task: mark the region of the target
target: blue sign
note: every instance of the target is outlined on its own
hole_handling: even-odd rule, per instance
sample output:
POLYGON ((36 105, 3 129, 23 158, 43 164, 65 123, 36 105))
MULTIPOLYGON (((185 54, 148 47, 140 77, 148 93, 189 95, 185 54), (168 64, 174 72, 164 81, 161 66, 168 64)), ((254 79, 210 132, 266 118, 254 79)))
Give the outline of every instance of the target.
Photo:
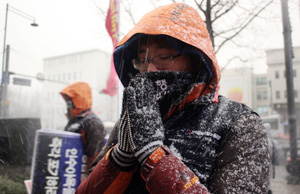
POLYGON ((86 157, 84 153, 83 145, 80 134, 57 130, 42 129, 37 131, 35 140, 33 161, 32 164, 32 194, 39 194, 43 193, 48 194, 73 194, 81 182, 81 178, 86 169, 86 157))

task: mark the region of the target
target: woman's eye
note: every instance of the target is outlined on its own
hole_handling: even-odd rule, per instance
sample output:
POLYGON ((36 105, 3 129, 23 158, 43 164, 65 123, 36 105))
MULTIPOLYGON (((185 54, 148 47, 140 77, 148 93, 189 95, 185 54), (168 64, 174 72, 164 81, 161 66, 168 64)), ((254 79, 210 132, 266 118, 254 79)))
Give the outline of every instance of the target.
POLYGON ((162 60, 166 60, 170 58, 170 56, 160 56, 159 59, 162 60))

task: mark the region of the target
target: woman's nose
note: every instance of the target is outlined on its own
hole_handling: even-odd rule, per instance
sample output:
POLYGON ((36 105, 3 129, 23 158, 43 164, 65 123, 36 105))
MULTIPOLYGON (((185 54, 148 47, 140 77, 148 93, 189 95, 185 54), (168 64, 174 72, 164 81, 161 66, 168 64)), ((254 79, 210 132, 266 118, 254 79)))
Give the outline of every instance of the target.
POLYGON ((159 71, 155 65, 152 63, 154 62, 150 62, 150 64, 148 66, 147 72, 150 72, 159 71))

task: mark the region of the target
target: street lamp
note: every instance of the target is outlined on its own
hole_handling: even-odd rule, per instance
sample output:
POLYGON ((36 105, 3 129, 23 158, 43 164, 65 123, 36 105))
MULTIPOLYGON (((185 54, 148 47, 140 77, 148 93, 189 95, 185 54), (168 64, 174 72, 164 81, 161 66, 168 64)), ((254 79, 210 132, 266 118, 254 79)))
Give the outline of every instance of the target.
POLYGON ((0 109, 1 117, 6 117, 7 115, 8 108, 7 97, 7 92, 8 78, 9 74, 8 70, 9 46, 6 45, 7 22, 8 20, 8 11, 10 11, 26 19, 32 21, 31 26, 36 27, 39 25, 35 22, 35 18, 32 16, 20 10, 6 4, 6 13, 5 20, 4 35, 3 48, 2 67, 2 73, 1 90, 0 103, 0 109), (6 65, 5 63, 6 60, 6 65), (7 46, 7 50, 6 48, 7 46))

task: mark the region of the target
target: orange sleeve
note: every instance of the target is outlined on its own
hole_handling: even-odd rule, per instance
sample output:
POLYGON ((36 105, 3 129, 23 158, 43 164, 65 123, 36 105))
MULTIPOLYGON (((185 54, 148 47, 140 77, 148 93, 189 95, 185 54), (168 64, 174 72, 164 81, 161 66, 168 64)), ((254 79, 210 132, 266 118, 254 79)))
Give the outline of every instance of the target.
POLYGON ((198 178, 185 164, 172 154, 165 148, 160 147, 156 149, 144 163, 141 168, 141 175, 145 181, 148 191, 152 194, 170 193, 174 194, 179 193, 184 193, 188 194, 191 193, 195 193, 208 194, 209 193, 206 187, 202 184, 200 182, 198 178))
POLYGON ((121 171, 114 166, 113 165, 109 160, 108 156, 109 156, 111 149, 99 162, 93 170, 91 174, 86 178, 88 179, 83 180, 79 186, 76 191, 76 194, 107 194, 124 193, 131 181, 133 175, 136 170, 136 169, 130 172, 127 172, 121 171))

